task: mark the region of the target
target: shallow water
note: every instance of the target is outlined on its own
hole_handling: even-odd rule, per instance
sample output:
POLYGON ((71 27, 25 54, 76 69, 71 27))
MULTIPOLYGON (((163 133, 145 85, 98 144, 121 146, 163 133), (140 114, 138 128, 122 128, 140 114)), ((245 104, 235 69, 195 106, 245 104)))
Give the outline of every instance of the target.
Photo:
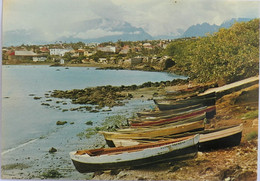
POLYGON ((90 127, 99 126, 106 117, 120 114, 129 117, 136 111, 153 106, 152 101, 140 100, 132 100, 124 106, 120 107, 115 107, 109 112, 101 112, 95 113, 75 111, 62 112, 62 109, 68 109, 74 107, 80 107, 71 104, 69 100, 62 99, 68 104, 64 105, 56 102, 61 100, 52 98, 48 103, 52 106, 44 106, 40 104, 47 101, 46 94, 55 89, 62 90, 79 89, 89 87, 107 85, 114 85, 112 86, 139 84, 149 81, 153 82, 171 80, 177 78, 185 78, 178 76, 165 73, 122 70, 95 70, 95 68, 77 67, 70 67, 68 70, 63 67, 35 66, 2 66, 2 113, 1 146, 2 150, 1 155, 2 166, 9 169, 2 170, 2 178, 23 178, 27 179, 36 178, 42 178, 42 173, 52 169, 57 169, 63 175, 63 179, 86 179, 87 175, 78 173, 74 168, 69 157, 68 153, 76 149, 91 148, 105 144, 103 137, 100 135, 93 136, 89 139, 81 139, 76 135, 90 127), (55 125, 58 120, 69 122, 62 126, 55 125), (51 155, 48 151, 51 147, 55 147, 58 151, 51 155), (89 126, 84 123, 90 120, 93 122, 93 126, 89 126), (37 101, 33 97, 41 97, 37 101), (23 170, 18 165, 23 164, 23 170))

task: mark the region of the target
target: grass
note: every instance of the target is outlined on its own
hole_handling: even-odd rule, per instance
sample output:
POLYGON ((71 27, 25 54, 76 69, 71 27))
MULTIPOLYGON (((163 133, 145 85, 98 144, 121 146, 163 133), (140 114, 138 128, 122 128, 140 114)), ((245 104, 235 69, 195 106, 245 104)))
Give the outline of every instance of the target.
MULTIPOLYGON (((81 139, 85 138, 89 138, 93 135, 97 134, 99 130, 100 131, 114 131, 118 128, 123 127, 121 126, 127 125, 127 118, 125 116, 119 115, 113 115, 115 116, 110 116, 105 119, 102 124, 102 126, 93 128, 89 128, 87 129, 83 132, 78 133, 77 136, 81 139)), ((89 121, 84 124, 91 125, 94 123, 91 121, 89 121)))
POLYGON ((12 164, 2 165, 1 169, 2 168, 4 170, 20 169, 24 169, 30 167, 28 165, 21 163, 14 163, 16 164, 12 164))
POLYGON ((250 132, 249 135, 248 133, 246 137, 247 141, 253 140, 254 139, 258 137, 258 133, 255 131, 250 132))
POLYGON ((45 178, 60 178, 63 176, 56 170, 48 170, 48 171, 43 173, 42 176, 45 178))
POLYGON ((240 116, 242 119, 253 119, 258 118, 258 110, 253 110, 255 111, 251 111, 244 114, 240 116))

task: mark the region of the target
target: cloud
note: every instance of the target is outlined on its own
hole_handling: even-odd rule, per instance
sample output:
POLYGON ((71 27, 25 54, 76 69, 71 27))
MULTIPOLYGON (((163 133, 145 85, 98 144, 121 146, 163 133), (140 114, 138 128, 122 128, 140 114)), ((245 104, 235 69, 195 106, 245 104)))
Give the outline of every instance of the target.
POLYGON ((157 0, 144 0, 140 1, 136 0, 129 1, 113 0, 114 3, 124 8, 128 15, 125 19, 129 22, 138 27, 142 27, 145 30, 152 35, 169 34, 178 34, 178 29, 182 29, 186 30, 190 26, 196 24, 200 24, 204 22, 207 22, 211 24, 220 24, 224 21, 232 18, 247 17, 252 18, 259 17, 259 2, 254 1, 248 2, 250 1, 224 0, 167 0, 163 1, 157 0))
POLYGON ((101 0, 103 1, 97 0, 89 0, 88 2, 92 12, 96 15, 100 17, 100 18, 117 19, 122 19, 125 13, 124 9, 123 9, 116 5, 110 0, 101 0))
POLYGON ((112 31, 108 31, 101 29, 92 29, 94 30, 90 30, 85 32, 80 32, 73 36, 73 37, 77 38, 86 39, 98 38, 106 36, 118 35, 122 35, 123 33, 124 32, 112 31))
POLYGON ((206 22, 213 24, 220 24, 224 21, 229 19, 242 17, 253 18, 259 17, 259 1, 237 0, 149 0, 4 0, 3 13, 3 31, 22 29, 37 29, 42 32, 41 36, 45 39, 51 40, 61 35, 68 36, 87 37, 91 36, 95 37, 105 35, 118 34, 122 32, 113 32, 107 29, 102 29, 92 28, 95 30, 82 31, 84 30, 71 31, 71 26, 77 22, 99 18, 105 18, 129 22, 132 26, 140 27, 153 36, 162 35, 175 35, 179 34, 180 30, 186 30, 189 26, 206 22))

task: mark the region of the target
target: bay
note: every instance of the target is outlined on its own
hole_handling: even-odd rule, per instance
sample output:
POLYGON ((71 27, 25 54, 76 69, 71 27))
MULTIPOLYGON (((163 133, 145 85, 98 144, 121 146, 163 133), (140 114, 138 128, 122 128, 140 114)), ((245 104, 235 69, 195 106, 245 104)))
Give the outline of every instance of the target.
POLYGON ((67 105, 61 105, 57 103, 58 99, 51 98, 50 107, 40 105, 47 100, 45 96, 54 90, 68 90, 107 85, 117 86, 134 84, 139 85, 147 81, 155 82, 171 80, 184 77, 166 73, 156 72, 150 72, 127 70, 96 70, 95 68, 79 67, 71 67, 27 66, 16 65, 10 66, 2 66, 2 108, 1 133, 2 165, 19 164, 24 163, 28 167, 21 170, 15 169, 6 170, 2 173, 2 177, 7 178, 23 178, 27 179, 34 178, 40 178, 43 172, 52 168, 58 169, 63 173, 63 178, 74 179, 82 179, 87 178, 83 175, 76 172, 69 158, 68 153, 76 149, 91 148, 105 143, 101 135, 94 136, 89 139, 81 139, 77 135, 90 127, 99 126, 106 117, 120 114, 129 117, 139 110, 153 106, 153 102, 144 100, 132 100, 124 106, 118 107, 113 107, 111 112, 103 112, 95 113, 74 111, 62 112, 63 107, 69 108, 75 106, 70 103, 70 100, 63 100, 67 105), (52 147, 58 148, 58 152, 52 155, 47 152, 52 147), (58 120, 69 122, 62 126, 55 125, 58 120), (93 122, 93 126, 84 124, 90 120, 93 122), (34 97, 40 98, 35 101, 34 97))

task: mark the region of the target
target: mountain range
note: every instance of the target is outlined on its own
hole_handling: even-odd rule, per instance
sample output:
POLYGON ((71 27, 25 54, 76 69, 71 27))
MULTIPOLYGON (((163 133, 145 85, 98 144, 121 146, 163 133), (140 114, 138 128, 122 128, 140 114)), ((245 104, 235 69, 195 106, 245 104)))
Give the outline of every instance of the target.
POLYGON ((16 30, 3 32, 3 46, 19 45, 24 44, 45 44, 52 43, 56 41, 71 42, 79 42, 79 41, 87 43, 94 42, 98 42, 98 43, 111 41, 115 42, 119 40, 124 41, 134 41, 162 39, 172 39, 186 37, 191 37, 204 36, 208 33, 212 33, 216 32, 221 28, 229 28, 235 22, 249 21, 252 19, 246 18, 240 18, 236 19, 234 18, 224 22, 219 26, 214 24, 204 23, 190 26, 186 31, 180 30, 179 29, 180 35, 176 36, 162 35, 154 37, 152 36, 143 29, 132 26, 130 23, 124 21, 107 19, 97 19, 78 22, 73 24, 72 26, 66 27, 66 32, 60 34, 56 39, 51 42, 46 40, 47 38, 44 37, 44 32, 35 29, 27 30, 16 30))
POLYGON ((232 26, 235 22, 246 22, 251 20, 253 19, 247 18, 234 18, 232 19, 224 22, 220 25, 219 26, 214 24, 212 25, 208 24, 210 23, 205 23, 194 25, 193 25, 186 30, 181 36, 182 37, 191 37, 206 36, 208 33, 211 34, 218 31, 221 28, 228 28, 232 26))

